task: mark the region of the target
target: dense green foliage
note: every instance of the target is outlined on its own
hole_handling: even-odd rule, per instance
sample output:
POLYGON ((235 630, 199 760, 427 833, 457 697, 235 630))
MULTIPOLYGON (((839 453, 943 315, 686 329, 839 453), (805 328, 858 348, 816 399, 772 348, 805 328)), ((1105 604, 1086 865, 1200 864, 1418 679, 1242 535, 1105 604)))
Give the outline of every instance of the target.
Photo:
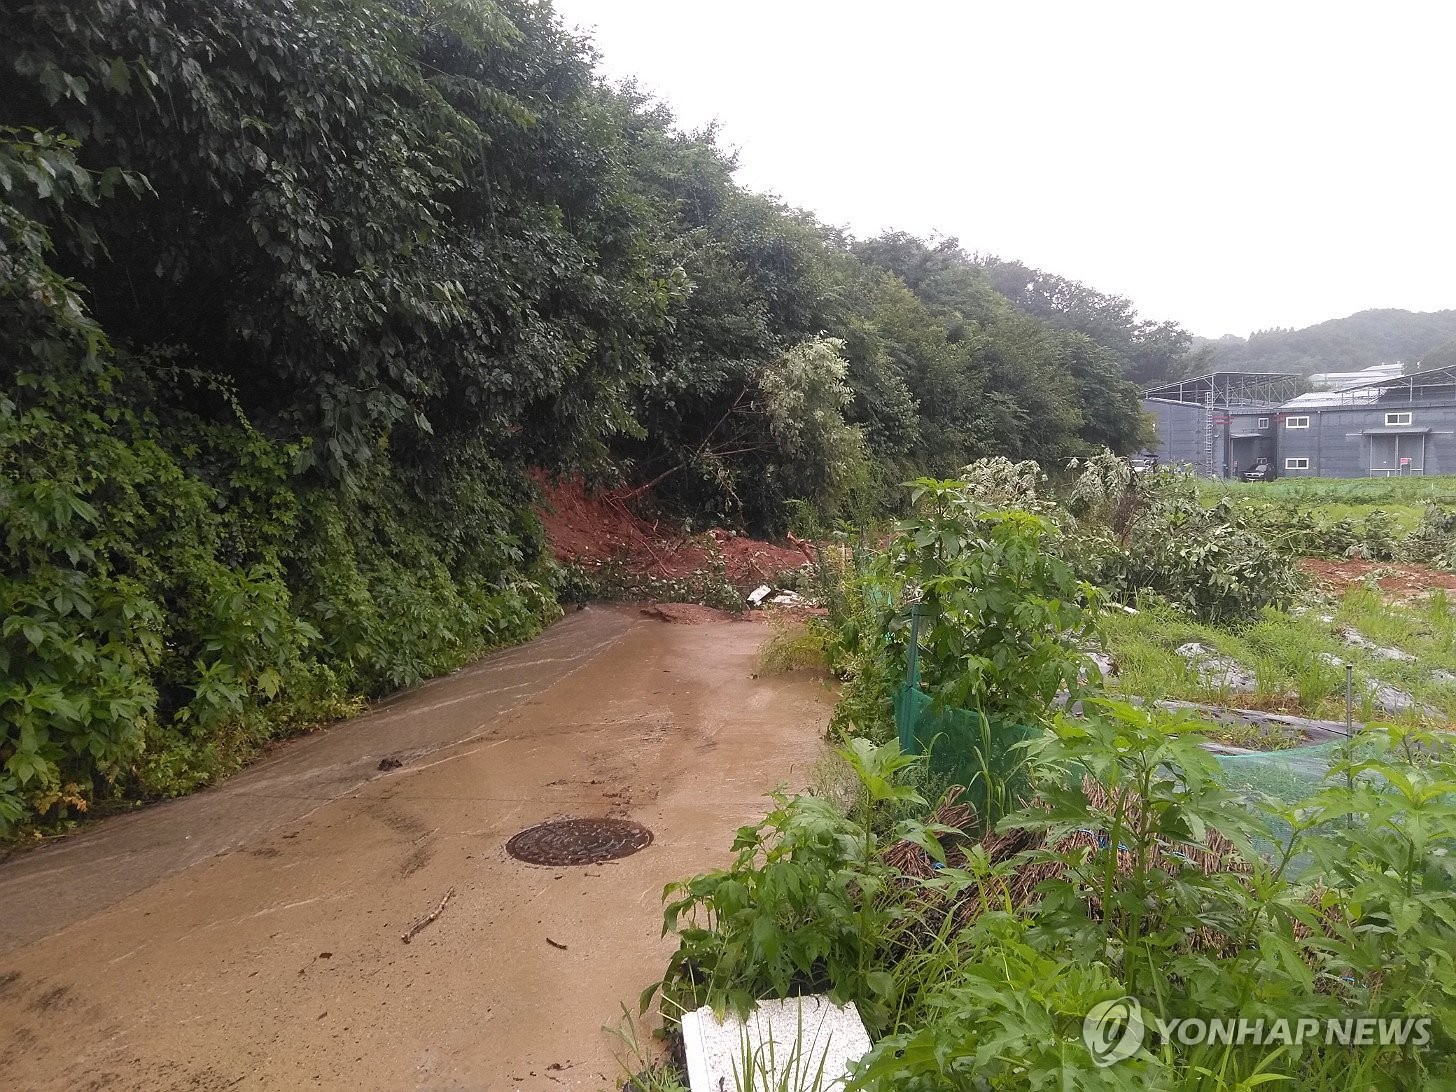
POLYGON ((1071 567, 1048 547, 1054 528, 1044 518, 1022 511, 989 509, 960 483, 927 480, 915 483, 911 490, 919 511, 901 522, 900 536, 882 556, 876 572, 889 602, 896 588, 913 589, 923 622, 918 641, 925 653, 924 688, 943 704, 1016 717, 1049 708, 1063 688, 1075 686, 1080 663, 1073 650, 1076 641, 1090 631, 1097 602, 1096 590, 1078 581, 1071 567))
POLYGON ((1287 371, 1305 375, 1320 372, 1360 370, 1380 363, 1403 361, 1411 371, 1415 365, 1432 367, 1453 362, 1453 341, 1456 337, 1456 310, 1421 313, 1397 309, 1374 309, 1300 329, 1274 329, 1257 331, 1244 338, 1231 335, 1198 343, 1198 360, 1209 370, 1287 371))
MULTIPOLYGON (((669 887, 664 925, 680 946, 660 987, 674 1012, 703 1003, 743 1009, 755 999, 819 990, 856 1005, 875 1042, 848 1087, 870 1090, 991 1088, 1235 1090, 1271 1082, 1312 1092, 1445 1087, 1456 1077, 1452 961, 1456 945, 1456 763, 1447 734, 1373 725, 1331 752, 1328 770, 1310 791, 1284 801, 1244 790, 1199 743, 1203 725, 1144 704, 1124 704, 1084 691, 1082 707, 1053 713, 1040 691, 1040 658, 1025 656, 1024 678, 998 677, 988 696, 1019 721, 1043 726, 1017 770, 1028 786, 1026 806, 1005 817, 961 810, 892 742, 842 741, 853 789, 777 799, 765 823, 739 831, 733 865, 669 887), (1403 1042, 1344 1043, 1321 1036, 1259 1045, 1158 1033, 1159 1022, 1187 1018, 1296 1023, 1353 1017, 1429 1018, 1425 1033, 1403 1042), (1118 999, 1138 1003, 1149 1034, 1111 1064, 1092 1053, 1083 1017, 1118 999)), ((1035 497, 1035 468, 995 465, 971 469, 989 492, 1019 491, 1031 508, 1020 522, 1056 519, 1064 533, 1041 543, 1058 551, 1121 517, 1127 492, 1098 460, 1062 508, 1035 497)), ((950 556, 973 555, 967 571, 1000 565, 1003 549, 987 534, 961 537, 943 516, 956 487, 937 482, 927 509, 885 553, 883 565, 910 567, 918 550, 939 557, 928 531, 951 532, 950 556)), ((960 638, 924 642, 925 677, 972 690, 999 643, 974 614, 959 614, 960 638)), ((859 628, 870 602, 884 603, 893 582, 862 576, 837 592, 837 652, 877 660, 876 639, 859 628)), ((1037 587, 1005 606, 1008 617, 1039 618, 1046 606, 1037 587)), ((1442 595, 1429 604, 1450 633, 1450 605, 1442 595)), ((1179 513, 1191 491, 1174 480, 1170 508, 1179 513)), ((1189 615, 1164 604, 1157 609, 1202 634, 1189 615)), ((1005 650, 1024 648, 1023 636, 1002 634, 1005 650)), ((1277 624, 1270 611, 1249 639, 1277 624)), ((1055 629, 1042 626, 1041 641, 1056 643, 1055 629)), ((1220 533, 1189 526, 1185 536, 1220 533)))
MULTIPOLYGON (((940 715, 972 709, 1000 724, 1044 725, 1058 703, 1079 694, 1088 665, 1083 653, 1095 643, 1094 620, 1105 599, 1127 606, 1149 595, 1185 615, 1191 623, 1251 624, 1268 607, 1288 602, 1298 584, 1292 538, 1283 528, 1270 528, 1226 500, 1208 508, 1200 502, 1192 478, 1174 471, 1136 476, 1126 462, 1104 454, 1077 464, 1075 477, 1060 503, 1046 495, 1047 478, 1034 463, 991 458, 966 467, 961 481, 922 481, 912 484, 912 509, 883 550, 847 549, 821 573, 830 620, 823 641, 830 667, 846 681, 833 720, 837 728, 884 742, 894 731, 896 695, 906 677, 912 605, 919 615, 920 685, 940 715)), ((972 796, 985 800, 990 786, 967 783, 972 796)))
POLYGON ((5 520, 0 678, 0 831, 19 819, 61 818, 94 800, 181 791, 244 759, 261 741, 530 633, 554 609, 525 470, 532 467, 654 482, 660 503, 682 516, 771 530, 878 510, 907 476, 951 473, 974 457, 1000 452, 1047 461, 1141 443, 1143 425, 1123 326, 1045 322, 1014 306, 964 252, 897 236, 861 243, 738 186, 712 131, 686 134, 637 91, 596 82, 589 44, 566 33, 548 6, 523 0, 321 0, 193 6, 176 0, 39 0, 0 11, 6 93, 0 138, 0 504, 5 520))
POLYGON ((1127 504, 1112 524, 1087 537, 1083 544, 1086 577, 1125 602, 1146 591, 1156 592, 1205 620, 1226 621, 1251 618, 1264 607, 1288 603, 1298 584, 1291 543, 1278 541, 1255 516, 1225 500, 1209 508, 1201 503, 1191 478, 1180 474, 1157 473, 1133 479, 1127 490, 1127 504))
POLYGON ((1270 803, 1242 801, 1220 785, 1213 762, 1180 725, 1127 706, 1108 705, 1080 722, 1064 721, 1038 759, 1037 778, 1047 802, 1003 823, 1003 837, 1035 832, 1052 848, 1028 851, 1024 860, 1056 866, 1029 908, 1010 907, 998 897, 1007 867, 971 856, 960 874, 938 873, 936 884, 962 883, 984 908, 967 929, 935 935, 892 969, 899 1004, 894 1031, 876 1044, 855 1086, 868 1089, 948 1089, 964 1087, 972 1075, 984 1088, 1236 1089, 1268 1081, 1307 1090, 1437 1087, 1452 1077, 1452 1043, 1442 1030, 1455 998, 1444 981, 1452 944, 1451 877, 1443 862, 1452 845, 1453 763, 1438 738, 1374 731, 1332 766, 1329 778, 1297 813, 1270 803), (1106 1069, 1095 1065, 1082 1037, 1082 1014, 1118 997, 1136 997, 1149 1021, 1188 1016, 1295 1020, 1360 1014, 1433 1017, 1430 1044, 1359 1046, 1307 1042, 1300 1046, 1194 1045, 1150 1034, 1139 1053, 1106 1069), (1219 826, 1240 841, 1292 820, 1293 838, 1273 861, 1244 848, 1226 851, 1225 871, 1202 873, 1186 857, 1209 845, 1208 830, 1219 826), (1064 786, 1067 773, 1086 776, 1107 789, 1105 798, 1064 786))
MULTIPOLYGON (((888 544, 849 572, 837 574, 828 600, 833 627, 831 663, 848 680, 836 712, 836 722, 879 741, 889 737, 891 701, 904 677, 913 629, 921 652, 919 685, 938 707, 974 710, 1000 720, 1041 722, 1064 687, 1075 687, 1082 662, 1076 645, 1090 630, 1098 596, 1057 553, 1066 546, 1053 523, 1042 515, 1003 506, 985 486, 987 463, 967 468, 983 487, 960 481, 922 480, 912 484, 912 509, 888 544)), ((991 462, 992 470, 1012 467, 1003 459, 991 462)))
POLYGON ((993 285, 1019 309, 1057 327, 1081 333, 1115 356, 1123 373, 1145 387, 1190 373, 1202 364, 1202 357, 1192 351, 1193 337, 1174 322, 1139 319, 1131 300, 1099 292, 1083 284, 1017 262, 987 256, 979 262, 993 285))
POLYGON ((664 250, 684 291, 669 300, 665 326, 652 345, 652 367, 637 395, 634 430, 614 446, 634 477, 658 483, 660 496, 689 510, 776 530, 803 501, 817 519, 868 514, 898 500, 898 483, 919 474, 949 475, 976 458, 998 453, 1050 463, 1104 447, 1131 452, 1147 438, 1137 387, 1124 376, 1122 359, 1086 335, 1053 327, 1016 310, 962 250, 895 235, 859 243, 731 184, 732 161, 713 145, 711 132, 686 137, 669 130, 670 119, 624 92, 622 106, 636 108, 629 125, 633 170, 657 214, 664 250), (834 376, 833 385, 820 378, 813 444, 806 446, 782 422, 802 404, 811 370, 834 376))
MULTIPOLYGON (((183 791, 244 759, 268 736, 338 713, 352 696, 377 694, 458 665, 488 646, 528 635, 555 607, 541 582, 540 543, 517 467, 523 450, 590 441, 614 412, 549 344, 575 336, 599 305, 614 321, 634 322, 632 302, 591 300, 612 253, 560 227, 564 199, 541 201, 536 222, 514 222, 515 252, 526 264, 554 255, 556 268, 495 278, 454 248, 472 240, 444 223, 498 221, 503 210, 461 199, 464 172, 493 134, 553 131, 506 91, 539 81, 547 44, 572 57, 578 94, 590 81, 576 49, 540 11, 522 31, 463 8, 472 44, 425 19, 373 5, 195 11, 177 5, 40 5, 4 15, 17 122, 3 143, 5 397, 0 399, 0 501, 5 524, 0 826, 114 797, 183 791), (526 295, 500 302, 499 335, 533 347, 542 360, 532 382, 524 357, 503 370, 498 346, 480 347, 489 316, 468 293, 519 289, 558 310, 546 318, 526 295), (499 72, 478 81, 488 52, 499 72), (519 449, 491 442, 504 431, 519 449)), ((552 143, 535 135, 512 164, 527 174, 501 182, 526 194, 545 187, 552 143)), ((590 208, 608 203, 569 169, 556 176, 590 208)), ((595 370, 583 359, 578 369, 609 385, 624 362, 595 370)))

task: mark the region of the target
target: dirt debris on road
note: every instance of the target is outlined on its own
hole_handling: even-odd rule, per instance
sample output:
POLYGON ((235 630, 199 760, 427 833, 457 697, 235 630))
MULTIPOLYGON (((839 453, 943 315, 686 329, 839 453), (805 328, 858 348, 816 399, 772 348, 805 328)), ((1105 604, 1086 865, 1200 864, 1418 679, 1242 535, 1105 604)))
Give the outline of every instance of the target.
POLYGON ((674 624, 691 625, 730 623, 741 620, 730 613, 716 608, 694 603, 658 603, 639 608, 643 617, 674 624))
POLYGON ((604 1030, 664 967, 672 942, 660 936, 662 886, 673 879, 726 863, 734 829, 762 815, 763 794, 782 781, 803 788, 821 754, 831 698, 816 681, 794 676, 751 679, 766 628, 738 623, 661 626, 628 608, 570 614, 540 641, 429 684, 388 704, 390 747, 374 746, 379 724, 340 725, 325 736, 371 744, 349 764, 337 746, 298 741, 304 761, 285 753, 221 787, 74 838, 49 862, 47 848, 0 867, 0 904, 30 940, 0 954, 0 1064, 11 1087, 148 1089, 438 1088, 593 1089, 621 1086, 616 1040, 604 1030), (582 867, 542 867, 512 860, 503 849, 511 835, 546 820, 573 816, 628 817, 653 831, 652 845, 621 859, 582 867), (233 802, 251 797, 257 812, 242 839, 213 827, 234 822, 233 802), (130 856, 146 864, 147 878, 131 891, 114 881, 130 856), (591 630, 593 654, 574 655, 573 626, 591 630), (65 890, 67 915, 48 922, 44 902, 65 890), (380 755, 408 755, 402 767, 379 773, 380 755), (542 678, 537 660, 560 659, 561 675, 542 678), (438 906, 440 912, 403 945, 400 936, 438 906), (505 707, 497 691, 530 677, 505 707), (92 873, 102 881, 93 905, 84 896, 92 873))
POLYGON ((538 476, 545 503, 540 512, 550 546, 558 560, 590 567, 611 563, 622 564, 630 574, 664 580, 680 579, 721 568, 728 583, 741 591, 814 563, 813 545, 793 538, 784 546, 717 528, 696 535, 637 515, 632 491, 624 488, 589 493, 579 481, 552 481, 538 476))

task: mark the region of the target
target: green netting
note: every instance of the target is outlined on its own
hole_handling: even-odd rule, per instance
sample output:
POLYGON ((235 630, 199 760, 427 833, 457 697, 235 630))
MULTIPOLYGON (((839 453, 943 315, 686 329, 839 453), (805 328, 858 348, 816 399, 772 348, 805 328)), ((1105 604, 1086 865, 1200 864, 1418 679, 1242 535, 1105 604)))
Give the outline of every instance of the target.
MULTIPOLYGON (((1375 756, 1374 746, 1357 735, 1351 742, 1342 740, 1284 750, 1240 755, 1219 756, 1221 777, 1226 787, 1236 792, 1259 793, 1290 805, 1299 803, 1328 785, 1327 774, 1339 750, 1349 747, 1354 758, 1375 756)), ((1271 821, 1270 833, 1274 844, 1256 843, 1256 847, 1267 854, 1288 846, 1292 832, 1286 824, 1271 821)), ((1390 782, 1374 770, 1358 774, 1358 782, 1378 790, 1391 790, 1390 782)), ((1450 876, 1438 867, 1432 870, 1427 881, 1447 890, 1451 885, 1450 876)), ((1384 752, 1383 760, 1398 766, 1405 764, 1398 752, 1384 752)), ((1298 854, 1292 863, 1297 871, 1309 862, 1309 854, 1298 854)), ((1433 851, 1432 863, 1446 852, 1443 848, 1433 851)))
MULTIPOLYGON (((1265 795, 1285 804, 1295 804, 1309 797, 1322 787, 1329 767, 1341 742, 1321 744, 1260 753, 1218 756, 1221 779, 1225 787, 1234 792, 1265 795)), ((1290 827, 1281 821, 1270 820, 1273 843, 1256 840, 1256 848, 1265 855, 1276 855, 1288 846, 1293 833, 1290 827)), ((1303 867, 1309 859, 1301 854, 1294 862, 1296 867, 1303 867)))
POLYGON ((911 630, 905 680, 893 698, 899 743, 902 753, 927 756, 928 771, 938 784, 963 786, 963 800, 974 807, 979 820, 986 823, 1014 809, 1029 791, 1022 748, 1016 745, 1041 735, 1041 728, 990 719, 978 711, 939 704, 919 688, 918 649, 918 611, 912 609, 911 630))
POLYGON ((1222 779, 1226 787, 1237 792, 1257 792, 1287 803, 1295 803, 1311 795, 1320 788, 1337 749, 1343 744, 1339 741, 1261 753, 1219 756, 1222 779))
MULTIPOLYGON (((919 688, 919 608, 912 608, 905 678, 893 699, 899 745, 904 754, 927 756, 930 775, 941 785, 958 784, 965 788, 964 800, 974 806, 981 823, 1012 811, 1029 794, 1022 743, 1040 736, 1042 728, 1000 721, 974 710, 941 705, 919 688)), ((1264 795, 1286 804, 1295 804, 1319 792, 1340 749, 1352 745, 1349 741, 1339 740, 1276 751, 1217 756, 1224 786, 1235 792, 1264 795)), ((1287 844, 1290 831, 1273 831, 1275 838, 1287 844)), ((1366 783, 1381 783, 1374 774, 1365 774, 1366 783)))

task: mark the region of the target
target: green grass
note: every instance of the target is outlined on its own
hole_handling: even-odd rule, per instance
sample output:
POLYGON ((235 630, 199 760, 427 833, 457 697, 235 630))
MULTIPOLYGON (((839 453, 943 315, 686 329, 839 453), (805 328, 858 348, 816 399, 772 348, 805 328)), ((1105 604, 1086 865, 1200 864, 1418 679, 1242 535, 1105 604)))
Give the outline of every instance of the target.
POLYGON ((1395 686, 1437 711, 1421 719, 1443 724, 1456 719, 1456 686, 1438 682, 1432 674, 1441 670, 1456 675, 1456 618, 1445 595, 1438 592, 1425 604, 1397 605, 1386 602, 1377 591, 1355 587, 1337 602, 1314 600, 1298 616, 1269 608, 1257 623, 1234 630, 1198 623, 1175 608, 1157 601, 1143 602, 1136 616, 1113 612, 1103 620, 1103 638, 1119 669, 1109 688, 1124 695, 1259 708, 1333 720, 1344 717, 1344 673, 1329 656, 1355 667, 1356 720, 1394 720, 1362 698, 1376 681, 1395 686), (1232 692, 1209 686, 1174 649, 1189 641, 1197 641, 1244 666, 1258 682, 1255 692, 1232 692), (1399 649, 1415 657, 1413 661, 1385 659, 1371 651, 1346 645, 1339 630, 1344 626, 1385 647, 1399 649))
POLYGON ((1456 504, 1456 476, 1332 479, 1328 478, 1281 478, 1269 483, 1204 482, 1199 485, 1205 496, 1222 496, 1247 497, 1269 501, 1280 500, 1302 505, 1339 504, 1361 507, 1387 507, 1398 505, 1421 507, 1432 501, 1445 504, 1456 504))
POLYGON ((1373 512, 1380 511, 1389 515, 1402 533, 1410 533, 1419 523, 1424 511, 1424 505, 1415 505, 1380 503, 1363 504, 1330 502, 1316 504, 1308 506, 1311 511, 1331 521, 1346 519, 1361 520, 1373 512))
POLYGON ((1341 647, 1327 625, 1268 609, 1259 623, 1236 631, 1195 621, 1176 608, 1161 602, 1144 600, 1137 615, 1110 614, 1103 623, 1104 638, 1119 667, 1112 687, 1128 696, 1145 696, 1222 704, 1286 708, 1292 711, 1318 709, 1329 695, 1314 684, 1320 653, 1335 653, 1341 647), (1257 679, 1254 693, 1232 692, 1207 685, 1175 649, 1194 640, 1244 666, 1257 679), (1308 689, 1310 697, 1296 704, 1287 696, 1308 689))
POLYGON ((829 629, 816 618, 806 622, 773 619, 770 623, 775 633, 759 653, 759 673, 767 675, 775 675, 803 669, 824 672, 828 670, 828 647, 831 636, 829 629))
POLYGON ((1280 502, 1311 510, 1331 520, 1361 519, 1373 511, 1381 510, 1390 514, 1406 533, 1418 524, 1428 502, 1456 507, 1456 476, 1335 479, 1307 478, 1281 478, 1269 483, 1200 482, 1200 494, 1209 505, 1226 496, 1237 501, 1280 502))

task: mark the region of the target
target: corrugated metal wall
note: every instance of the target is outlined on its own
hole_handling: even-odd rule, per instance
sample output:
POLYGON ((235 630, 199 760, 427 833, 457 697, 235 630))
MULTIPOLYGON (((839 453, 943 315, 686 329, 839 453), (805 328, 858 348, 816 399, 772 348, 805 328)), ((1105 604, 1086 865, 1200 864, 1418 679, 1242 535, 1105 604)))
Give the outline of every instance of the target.
MULTIPOLYGON (((1232 461, 1225 462, 1225 443, 1230 460, 1238 460, 1240 471, 1248 470, 1259 456, 1271 458, 1278 476, 1363 477, 1382 472, 1438 474, 1456 473, 1456 404, 1424 404, 1416 402, 1288 411, 1271 408, 1240 408, 1215 418, 1215 473, 1232 473, 1232 461), (1410 412, 1410 423, 1387 425, 1387 413, 1410 412), (1309 418, 1308 428, 1289 428, 1290 416, 1309 418), (1308 468, 1288 465, 1290 459, 1307 459, 1308 468), (1270 418, 1267 429, 1257 427, 1260 417, 1270 418)), ((1165 465, 1187 465, 1202 473, 1204 466, 1205 409, 1200 405, 1161 399, 1145 399, 1144 408, 1156 418, 1159 461, 1165 465)))
POLYGON ((1362 477, 1385 471, 1432 474, 1456 473, 1456 406, 1435 406, 1416 403, 1393 409, 1383 405, 1308 410, 1282 416, 1277 441, 1277 472, 1285 476, 1362 477), (1388 412, 1410 412, 1410 425, 1387 425, 1388 412), (1309 418, 1309 428, 1289 428, 1289 416, 1309 418), (1308 469, 1289 468, 1288 459, 1308 459, 1308 469), (1400 467, 1401 457, 1411 460, 1405 468, 1400 467), (1429 428, 1427 433, 1410 431, 1429 428))
MULTIPOLYGON (((1145 399, 1143 404, 1145 410, 1154 416, 1156 423, 1157 445, 1156 450, 1160 464, 1167 466, 1189 466, 1202 473, 1205 456, 1205 408, 1200 405, 1161 399, 1145 399)), ((1215 455, 1216 465, 1223 465, 1222 429, 1215 429, 1216 446, 1215 455)))

